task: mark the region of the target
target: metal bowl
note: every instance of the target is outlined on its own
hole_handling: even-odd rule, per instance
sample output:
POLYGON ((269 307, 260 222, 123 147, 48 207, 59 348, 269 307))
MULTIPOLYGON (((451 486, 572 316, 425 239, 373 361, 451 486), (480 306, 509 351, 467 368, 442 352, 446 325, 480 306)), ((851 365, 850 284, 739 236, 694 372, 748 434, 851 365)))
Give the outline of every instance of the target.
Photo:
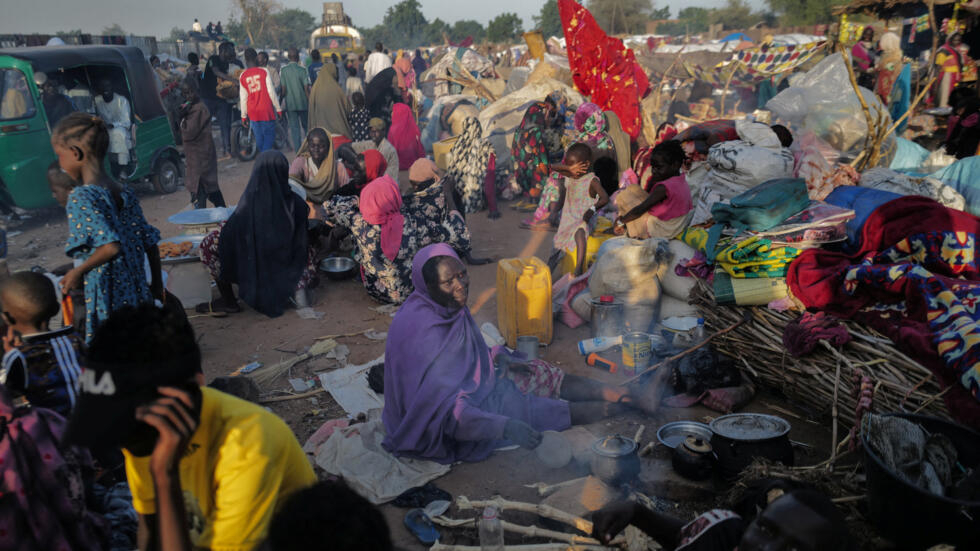
POLYGON ((671 448, 675 448, 689 436, 693 436, 705 441, 709 441, 713 435, 711 428, 707 425, 702 423, 691 421, 676 421, 661 426, 657 433, 658 440, 663 444, 671 448))
POLYGON ((321 271, 325 272, 328 278, 335 281, 340 281, 348 279, 356 275, 358 266, 356 262, 350 258, 346 257, 328 257, 320 262, 319 267, 321 271))

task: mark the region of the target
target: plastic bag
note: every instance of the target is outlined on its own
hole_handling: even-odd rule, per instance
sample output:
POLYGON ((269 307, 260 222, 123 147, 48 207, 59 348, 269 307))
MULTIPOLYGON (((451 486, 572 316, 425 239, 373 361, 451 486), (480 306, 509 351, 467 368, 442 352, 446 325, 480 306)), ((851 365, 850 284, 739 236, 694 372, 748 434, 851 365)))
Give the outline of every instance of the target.
MULTIPOLYGON (((844 58, 838 52, 825 58, 806 74, 794 81, 793 85, 767 102, 766 107, 778 119, 793 126, 797 130, 810 129, 849 159, 855 158, 863 150, 868 128, 864 112, 851 84, 844 58)), ((885 127, 891 125, 891 118, 887 108, 873 92, 863 88, 858 88, 873 115, 880 109, 885 127)), ((883 141, 880 162, 880 166, 888 166, 895 154, 896 141, 893 133, 883 141)))
POLYGON ((959 210, 966 210, 966 200, 956 189, 934 178, 915 178, 899 173, 887 168, 875 168, 862 173, 860 181, 861 187, 889 191, 903 195, 918 195, 933 199, 945 206, 959 210))
POLYGON ((594 265, 592 275, 589 280, 589 291, 592 296, 612 295, 622 300, 627 306, 638 305, 646 305, 655 306, 659 301, 661 293, 659 277, 667 268, 670 255, 666 240, 656 239, 641 240, 627 239, 617 239, 615 245, 603 251, 594 265))

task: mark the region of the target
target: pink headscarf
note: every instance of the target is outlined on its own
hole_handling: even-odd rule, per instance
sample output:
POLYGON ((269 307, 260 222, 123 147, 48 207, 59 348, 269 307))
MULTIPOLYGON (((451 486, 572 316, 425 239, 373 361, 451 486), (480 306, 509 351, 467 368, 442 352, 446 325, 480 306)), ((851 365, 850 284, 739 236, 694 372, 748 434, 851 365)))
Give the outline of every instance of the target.
POLYGON ((404 227, 404 218, 400 210, 403 204, 402 198, 397 184, 391 177, 386 175, 371 182, 361 191, 359 205, 360 212, 365 221, 371 224, 381 226, 381 248, 386 258, 391 261, 395 260, 400 248, 404 227))
POLYGON ((414 119, 410 108, 405 103, 395 103, 392 110, 392 121, 387 138, 394 147, 398 153, 400 170, 408 170, 416 160, 425 156, 425 150, 420 140, 420 131, 414 119))

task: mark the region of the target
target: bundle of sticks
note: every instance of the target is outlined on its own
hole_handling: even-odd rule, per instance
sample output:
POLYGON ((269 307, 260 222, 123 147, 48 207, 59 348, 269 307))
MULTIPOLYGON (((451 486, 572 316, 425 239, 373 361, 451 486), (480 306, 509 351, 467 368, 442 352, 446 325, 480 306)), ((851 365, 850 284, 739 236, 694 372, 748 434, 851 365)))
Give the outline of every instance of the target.
POLYGON ((843 321, 852 337, 852 341, 837 349, 824 342, 808 356, 794 359, 785 349, 782 338, 786 325, 800 315, 796 311, 779 312, 763 307, 742 307, 716 304, 710 285, 700 280, 692 293, 691 300, 698 308, 710 334, 739 323, 747 309, 751 312, 751 321, 711 340, 717 351, 735 359, 736 365, 755 381, 790 398, 812 417, 832 419, 836 428, 838 421, 847 429, 854 427, 858 405, 870 382, 874 412, 904 411, 951 418, 942 398, 944 392, 928 369, 899 351, 890 340, 866 327, 851 321, 843 321))

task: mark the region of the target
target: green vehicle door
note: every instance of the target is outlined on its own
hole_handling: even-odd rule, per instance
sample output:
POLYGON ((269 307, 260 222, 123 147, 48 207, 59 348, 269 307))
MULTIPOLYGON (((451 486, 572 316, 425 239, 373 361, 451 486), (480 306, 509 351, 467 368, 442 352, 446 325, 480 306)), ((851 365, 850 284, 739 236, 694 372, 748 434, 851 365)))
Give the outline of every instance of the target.
POLYGON ((29 63, 7 56, 0 56, 0 181, 13 203, 23 208, 35 208, 49 206, 54 204, 46 178, 47 167, 55 158, 50 142, 50 135, 39 92, 33 81, 33 74, 29 63))

